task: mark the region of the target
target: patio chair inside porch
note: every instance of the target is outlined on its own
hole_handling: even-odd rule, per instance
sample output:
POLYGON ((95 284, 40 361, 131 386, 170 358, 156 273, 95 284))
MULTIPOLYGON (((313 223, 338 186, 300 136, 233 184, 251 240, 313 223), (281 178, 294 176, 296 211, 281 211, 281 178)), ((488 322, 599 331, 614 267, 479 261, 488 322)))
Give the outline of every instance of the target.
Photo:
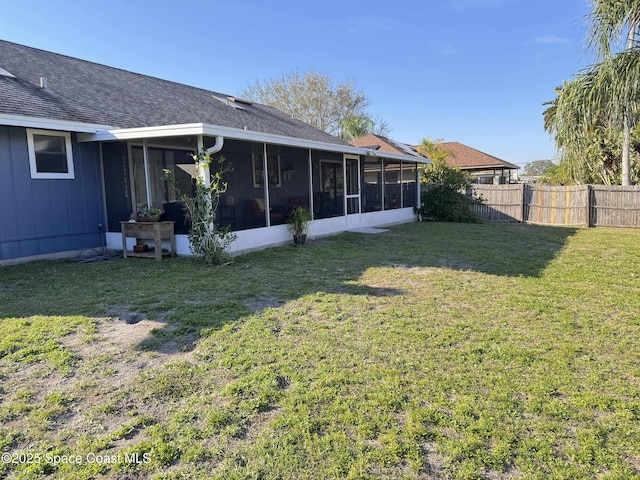
MULTIPOLYGON (((260 198, 255 198, 250 201, 253 213, 254 211, 255 220, 260 224, 264 225, 265 217, 265 204, 264 199, 260 198)), ((276 225, 285 223, 285 215, 286 211, 283 207, 275 206, 271 206, 269 213, 270 221, 271 225, 276 225)))

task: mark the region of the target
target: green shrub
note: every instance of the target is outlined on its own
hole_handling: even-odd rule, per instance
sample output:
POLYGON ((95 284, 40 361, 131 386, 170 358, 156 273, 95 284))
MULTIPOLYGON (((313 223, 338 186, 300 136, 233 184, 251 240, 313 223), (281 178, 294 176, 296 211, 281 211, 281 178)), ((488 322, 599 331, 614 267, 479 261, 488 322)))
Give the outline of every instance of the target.
POLYGON ((424 170, 422 180, 421 205, 418 211, 422 218, 440 221, 478 223, 480 218, 470 210, 471 205, 481 202, 481 199, 466 194, 472 183, 471 175, 456 168, 448 167, 443 160, 435 160, 424 170))

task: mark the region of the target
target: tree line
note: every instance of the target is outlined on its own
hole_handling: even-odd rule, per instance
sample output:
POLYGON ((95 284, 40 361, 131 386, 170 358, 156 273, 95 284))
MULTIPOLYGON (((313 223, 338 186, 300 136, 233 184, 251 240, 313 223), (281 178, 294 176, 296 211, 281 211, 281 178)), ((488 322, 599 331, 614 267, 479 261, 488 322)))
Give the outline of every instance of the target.
POLYGON ((378 117, 370 115, 367 109, 371 102, 353 80, 336 82, 328 75, 311 70, 306 72, 295 70, 279 77, 262 81, 258 80, 248 86, 240 95, 246 99, 274 107, 285 113, 314 127, 347 141, 372 133, 385 136, 389 134, 390 128, 388 124, 378 117))

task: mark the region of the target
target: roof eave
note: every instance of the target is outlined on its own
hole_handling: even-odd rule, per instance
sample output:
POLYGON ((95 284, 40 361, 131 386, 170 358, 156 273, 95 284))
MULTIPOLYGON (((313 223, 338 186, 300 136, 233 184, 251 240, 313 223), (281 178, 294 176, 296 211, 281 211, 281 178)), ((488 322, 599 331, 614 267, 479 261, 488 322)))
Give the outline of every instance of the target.
POLYGON ((507 165, 501 164, 503 165, 492 165, 470 166, 458 166, 458 168, 463 169, 461 170, 468 169, 484 170, 495 169, 517 169, 521 168, 517 166, 512 164, 507 165))
POLYGON ((0 113, 0 125, 14 126, 19 127, 43 129, 59 131, 76 132, 82 134, 95 134, 115 128, 115 127, 107 125, 87 123, 39 117, 0 113))
MULTIPOLYGON (((371 155, 371 150, 346 144, 343 145, 294 137, 201 123, 157 126, 122 129, 111 129, 97 132, 93 132, 78 136, 78 140, 82 142, 111 141, 122 141, 139 139, 193 135, 216 136, 222 136, 226 138, 295 147, 336 152, 359 155, 371 155)), ((382 152, 375 152, 375 156, 419 163, 429 163, 428 159, 413 158, 407 155, 401 155, 382 152)))
POLYGON ((405 161, 410 161, 416 163, 431 164, 432 162, 429 158, 425 157, 420 157, 393 153, 381 151, 377 151, 366 149, 366 156, 378 157, 388 159, 398 160, 405 161))

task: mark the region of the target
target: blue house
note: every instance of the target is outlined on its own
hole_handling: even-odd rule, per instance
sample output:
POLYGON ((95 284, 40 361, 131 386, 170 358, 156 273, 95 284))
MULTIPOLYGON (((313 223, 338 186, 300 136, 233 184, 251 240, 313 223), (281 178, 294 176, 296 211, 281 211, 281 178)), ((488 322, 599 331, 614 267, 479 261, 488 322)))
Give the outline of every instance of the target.
POLYGON ((122 249, 120 223, 146 205, 162 209, 166 218, 175 220, 178 253, 189 254, 184 221, 176 211, 176 192, 163 178, 163 169, 170 169, 186 194, 191 190, 191 177, 195 170, 191 153, 205 149, 224 158, 233 168, 224 176, 229 186, 218 212, 218 220, 238 234, 230 251, 239 252, 288 242, 291 238, 284 224, 288 209, 301 205, 311 209, 314 219, 310 233, 312 237, 363 227, 412 221, 418 198, 418 169, 429 160, 411 152, 390 153, 354 146, 292 118, 274 108, 214 92, 114 68, 5 41, 0 41, 0 238, 0 262, 58 254, 71 255, 82 249, 103 246, 122 249))

